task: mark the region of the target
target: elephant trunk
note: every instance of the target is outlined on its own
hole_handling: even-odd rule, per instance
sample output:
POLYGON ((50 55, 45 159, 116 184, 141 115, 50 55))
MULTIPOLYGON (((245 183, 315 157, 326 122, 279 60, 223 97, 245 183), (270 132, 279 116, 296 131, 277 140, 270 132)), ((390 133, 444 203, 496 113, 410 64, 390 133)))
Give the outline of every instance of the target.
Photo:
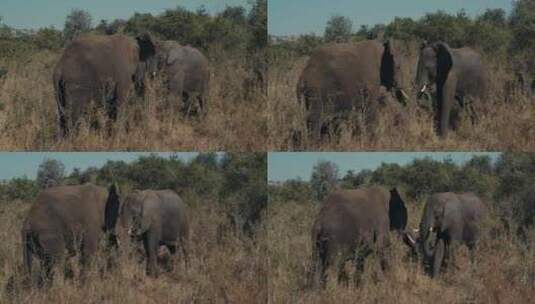
POLYGON ((429 229, 423 232, 423 236, 421 242, 422 247, 425 259, 426 257, 427 259, 432 257, 434 253, 432 248, 431 247, 431 242, 432 228, 429 229))
POLYGON ((420 225, 420 244, 424 259, 426 260, 430 259, 433 255, 433 250, 431 247, 431 237, 434 230, 434 224, 432 218, 432 214, 427 214, 431 211, 427 210, 424 213, 424 217, 420 225))

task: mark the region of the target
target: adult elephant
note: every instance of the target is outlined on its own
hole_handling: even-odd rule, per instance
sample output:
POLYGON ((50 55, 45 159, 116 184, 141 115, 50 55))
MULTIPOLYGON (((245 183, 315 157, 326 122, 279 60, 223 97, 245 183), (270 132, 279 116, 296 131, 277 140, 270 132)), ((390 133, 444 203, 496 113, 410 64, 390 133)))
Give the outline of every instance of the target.
POLYGON ((436 90, 437 102, 435 113, 435 121, 439 135, 443 137, 446 136, 451 126, 455 127, 458 122, 452 110, 456 107, 456 100, 461 108, 465 106, 469 108, 472 120, 475 120, 475 112, 472 104, 477 101, 481 102, 486 100, 487 92, 487 72, 480 55, 475 51, 469 47, 457 48, 450 48, 445 42, 438 42, 433 44, 424 43, 420 51, 417 69, 416 83, 420 87, 419 96, 425 95, 429 88, 435 85, 436 90))
POLYGON ((95 102, 97 106, 104 107, 109 119, 113 120, 117 118, 118 109, 125 103, 134 85, 140 88, 145 76, 137 72, 141 66, 154 63, 155 54, 159 51, 153 38, 147 34, 140 35, 134 39, 121 34, 107 36, 88 34, 75 39, 67 46, 55 68, 53 78, 57 104, 60 133, 64 136, 68 134, 87 113, 91 101, 95 102))
POLYGON ((342 190, 334 192, 327 197, 318 215, 313 227, 312 237, 314 246, 315 262, 314 280, 317 285, 324 284, 326 280, 326 271, 331 267, 335 267, 339 279, 343 277, 343 266, 347 260, 354 261, 357 273, 363 270, 365 257, 377 249, 381 262, 385 263, 384 249, 387 245, 387 235, 389 231, 395 231, 404 235, 407 222, 407 211, 404 201, 396 188, 389 190, 383 187, 373 186, 373 187, 350 190, 342 190))
POLYGON ((486 213, 486 208, 481 199, 473 193, 460 193, 446 192, 444 193, 436 193, 429 197, 425 205, 419 228, 420 234, 419 241, 423 255, 423 260, 425 264, 430 266, 430 274, 434 277, 438 275, 442 268, 446 266, 448 261, 454 253, 453 248, 460 244, 466 245, 472 253, 481 233, 481 223, 486 213))
MULTIPOLYGON (((404 79, 401 67, 402 62, 401 53, 396 46, 396 42, 388 39, 385 43, 375 40, 368 40, 355 43, 347 43, 330 45, 319 48, 312 54, 300 76, 297 86, 297 98, 300 103, 304 101, 307 128, 311 137, 317 140, 321 138, 322 133, 328 128, 331 121, 338 116, 343 116, 355 111, 374 110, 377 106, 378 100, 384 92, 383 86, 388 91, 395 93, 399 100, 404 101, 406 95, 401 88, 404 79)), ((367 120, 372 121, 373 117, 367 120)))
POLYGON ((142 240, 145 251, 147 260, 146 267, 147 274, 151 276, 158 276, 157 261, 158 251, 161 246, 166 246, 169 250, 171 254, 176 254, 177 248, 181 249, 186 265, 188 264, 188 253, 187 246, 189 241, 190 229, 189 223, 188 208, 177 194, 171 190, 145 190, 143 191, 135 191, 126 196, 123 202, 116 201, 114 205, 109 205, 107 212, 107 220, 112 230, 114 235, 118 235, 115 227, 118 221, 121 228, 127 231, 128 235, 135 240, 142 240))
POLYGON ((150 62, 141 66, 137 73, 142 80, 148 69, 149 74, 155 75, 161 72, 164 76, 169 93, 172 100, 172 106, 178 106, 178 108, 184 115, 195 114, 203 114, 206 110, 206 104, 210 77, 209 62, 207 58, 197 49, 190 46, 184 46, 175 41, 162 41, 157 44, 158 51, 156 57, 156 62, 150 62))
MULTIPOLYGON (((108 189, 88 183, 84 185, 51 187, 41 192, 25 218, 22 230, 23 258, 27 274, 31 279, 32 269, 32 259, 34 255, 39 258, 41 266, 40 273, 40 278, 50 282, 53 277, 53 266, 59 262, 66 262, 66 258, 80 254, 81 273, 83 277, 87 268, 101 241, 109 230, 105 220, 105 211, 107 206, 115 204, 118 200, 118 192, 116 186, 112 185, 108 189)), ((117 246, 116 239, 109 234, 108 245, 117 246)), ((66 271, 67 276, 72 275, 70 270, 67 266, 66 271)))

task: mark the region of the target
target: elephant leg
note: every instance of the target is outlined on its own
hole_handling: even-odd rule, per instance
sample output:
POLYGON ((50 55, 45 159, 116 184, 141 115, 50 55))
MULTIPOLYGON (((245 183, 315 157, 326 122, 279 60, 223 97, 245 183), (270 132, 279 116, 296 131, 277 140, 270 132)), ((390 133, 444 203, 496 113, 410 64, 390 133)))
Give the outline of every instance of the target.
POLYGON ((439 274, 444 261, 445 249, 445 242, 443 239, 439 238, 435 246, 433 259, 432 276, 433 278, 438 276, 439 274))
POLYGON ((92 264, 93 256, 97 250, 97 241, 95 237, 91 236, 85 236, 81 244, 81 252, 79 261, 80 265, 80 282, 84 282, 86 278, 91 265, 92 264))
POLYGON ((327 270, 330 264, 331 264, 329 255, 328 240, 324 239, 319 239, 316 243, 316 258, 314 276, 314 282, 317 287, 324 287, 326 283, 327 279, 327 270))
MULTIPOLYGON (((453 76, 449 77, 439 91, 438 102, 437 106, 438 122, 438 127, 439 135, 442 137, 446 137, 450 127, 450 116, 455 97, 455 92, 456 88, 455 84, 455 80, 453 76)), ((441 86, 437 84, 437 87, 441 86)))
POLYGON ((46 285, 50 285, 53 279, 54 275, 54 273, 53 268, 57 259, 57 258, 50 254, 44 254, 41 259, 40 266, 41 264, 41 274, 39 278, 38 279, 38 287, 42 287, 46 285))
POLYGON ((58 119, 59 125, 60 137, 63 138, 67 137, 69 134, 69 129, 67 123, 67 119, 65 114, 62 109, 58 106, 58 119))
POLYGON ((159 241, 155 236, 153 232, 149 231, 144 234, 143 239, 143 243, 147 259, 146 270, 147 275, 154 277, 158 277, 157 264, 157 258, 159 241))
POLYGON ((363 254, 358 252, 354 260, 354 271, 353 279, 355 283, 355 284, 360 285, 362 279, 362 275, 364 271, 365 262, 365 258, 363 254))
POLYGON ((190 264, 189 260, 188 247, 186 240, 182 239, 181 240, 179 244, 184 260, 184 264, 186 271, 189 267, 189 263, 190 264))

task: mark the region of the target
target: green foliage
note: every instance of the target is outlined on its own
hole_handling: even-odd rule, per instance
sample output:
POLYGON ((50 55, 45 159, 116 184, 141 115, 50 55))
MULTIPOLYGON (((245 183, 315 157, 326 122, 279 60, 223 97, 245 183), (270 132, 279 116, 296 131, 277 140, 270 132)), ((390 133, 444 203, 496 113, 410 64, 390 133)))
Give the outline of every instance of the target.
POLYGON ((348 18, 340 15, 332 16, 325 27, 324 38, 326 42, 334 42, 338 43, 343 42, 349 42, 351 38, 352 32, 352 21, 348 18))
POLYGON ((473 21, 467 16, 466 12, 462 10, 455 15, 452 15, 440 10, 434 13, 427 13, 419 22, 419 27, 417 27, 416 32, 419 38, 431 41, 444 41, 448 43, 453 47, 461 47, 466 45, 467 40, 466 33, 473 21))
MULTIPOLYGON (((421 41, 425 40, 430 42, 443 41, 454 47, 472 46, 492 56, 507 60, 511 55, 515 56, 519 53, 523 53, 535 47, 535 0, 521 0, 513 2, 514 9, 509 17, 503 9, 487 9, 480 15, 473 17, 468 16, 464 10, 451 14, 441 10, 428 13, 418 19, 407 17, 396 17, 389 24, 362 25, 356 32, 352 32, 350 20, 342 16, 335 16, 330 19, 325 28, 325 41, 316 41, 320 43, 329 42, 336 42, 357 41, 367 39, 383 39, 383 33, 385 38, 392 38, 407 41, 421 41)), ((311 49, 303 48, 302 41, 308 35, 301 35, 294 40, 275 44, 271 47, 280 50, 290 51, 299 56, 311 54, 311 49)), ((311 45, 313 49, 318 45, 311 45)))
POLYGON ((249 49, 262 49, 266 47, 268 39, 267 32, 267 0, 256 0, 254 3, 252 8, 248 17, 248 24, 251 29, 252 33, 251 38, 249 42, 249 49))
POLYGON ((82 33, 89 32, 92 27, 91 25, 92 19, 91 15, 87 11, 79 9, 73 9, 69 15, 67 16, 65 24, 63 33, 66 40, 69 41, 75 38, 82 33))
POLYGON ((65 174, 65 168, 64 164, 60 161, 53 159, 47 159, 49 158, 43 160, 39 167, 37 171, 36 184, 39 189, 44 189, 53 186, 61 185, 65 174))
POLYGON ((514 2, 513 6, 513 10, 510 17, 510 25, 514 39, 512 47, 519 50, 529 50, 535 47, 535 0, 519 0, 514 2))
POLYGON ((31 180, 26 177, 20 178, 15 178, 9 181, 4 182, 0 184, 0 200, 4 202, 9 202, 14 200, 31 201, 36 197, 39 190, 35 181, 31 180))
POLYGON ((267 177, 267 158, 265 153, 230 153, 225 155, 221 163, 223 174, 223 182, 220 194, 220 198, 225 201, 229 211, 229 216, 234 226, 248 233, 252 233, 263 214, 267 206, 268 197, 266 175, 267 177))
POLYGON ((56 50, 61 48, 63 43, 63 38, 61 32, 52 27, 44 28, 39 29, 33 38, 33 41, 37 48, 40 49, 56 50))
POLYGON ((333 190, 337 183, 339 173, 339 169, 335 163, 328 161, 319 161, 313 168, 310 180, 310 185, 312 189, 314 198, 318 201, 321 201, 333 190))
POLYGON ((280 185, 274 185, 270 186, 269 191, 269 202, 291 202, 308 203, 313 200, 313 193, 310 184, 301 180, 289 180, 280 185))

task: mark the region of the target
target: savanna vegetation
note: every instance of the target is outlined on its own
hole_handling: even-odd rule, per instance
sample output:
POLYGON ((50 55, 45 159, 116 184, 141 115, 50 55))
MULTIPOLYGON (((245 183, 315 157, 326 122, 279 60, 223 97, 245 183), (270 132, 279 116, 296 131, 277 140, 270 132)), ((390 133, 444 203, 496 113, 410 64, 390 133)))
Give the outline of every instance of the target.
MULTIPOLYGON (((0 247, 0 263, 2 267, 0 274, 0 303, 77 303, 254 303, 267 302, 267 280, 266 233, 263 221, 267 199, 267 184, 265 179, 267 168, 267 159, 265 153, 235 153, 224 154, 207 153, 199 155, 187 162, 176 156, 164 157, 156 155, 142 156, 133 162, 109 161, 101 167, 91 167, 83 170, 75 169, 67 175, 61 162, 53 159, 46 160, 39 166, 36 179, 16 178, 5 181, 0 185, 0 208, 2 243, 0 247), (136 253, 139 248, 131 243, 122 241, 121 252, 117 260, 117 267, 103 273, 99 271, 107 258, 103 250, 98 253, 97 260, 88 277, 82 282, 77 275, 77 265, 75 257, 70 261, 76 270, 74 279, 65 279, 60 266, 57 270, 51 287, 30 289, 22 279, 22 248, 20 231, 24 217, 39 191, 44 188, 59 184, 77 184, 91 182, 106 186, 113 182, 118 184, 122 196, 133 189, 174 189, 191 209, 190 223, 192 232, 187 270, 179 257, 171 271, 161 273, 157 279, 145 275, 144 263, 136 253)), ((163 251, 162 260, 167 257, 163 251)))
POLYGON ((533 150, 535 146, 535 104, 534 100, 535 72, 532 51, 535 44, 535 1, 530 0, 513 1, 513 8, 510 14, 501 9, 489 9, 476 16, 470 16, 462 10, 455 14, 439 11, 429 13, 418 19, 399 16, 389 23, 361 27, 356 31, 350 19, 343 16, 333 16, 326 25, 323 37, 313 33, 286 37, 270 36, 268 57, 269 67, 269 96, 268 107, 270 131, 269 148, 275 150, 282 151, 290 149, 349 150, 516 150, 533 150), (335 140, 325 140, 320 143, 307 141, 296 145, 295 132, 305 132, 304 111, 298 104, 296 96, 296 84, 309 56, 317 47, 325 44, 385 38, 401 40, 405 60, 402 64, 402 70, 411 100, 404 108, 395 103, 386 105, 374 127, 375 135, 358 131, 364 122, 352 121, 342 130, 335 140), (438 139, 434 131, 432 105, 420 103, 416 97, 417 89, 414 85, 419 48, 423 41, 444 41, 454 48, 469 46, 480 52, 491 71, 489 97, 476 110, 480 115, 473 126, 467 117, 462 119, 458 131, 445 140, 438 139))
MULTIPOLYGON (((265 0, 250 1, 249 7, 229 6, 220 12, 211 15, 202 5, 194 12, 179 6, 156 15, 148 13, 136 13, 127 20, 93 20, 90 14, 83 10, 75 9, 67 16, 63 31, 52 27, 37 29, 15 29, 3 24, 0 17, 0 130, 0 146, 2 150, 174 150, 221 151, 225 150, 258 151, 264 150, 267 127, 265 112, 265 48, 267 44, 267 5, 265 0), (166 107, 164 81, 158 78, 149 84, 143 97, 132 96, 126 107, 122 109, 111 133, 103 129, 95 130, 84 124, 79 133, 64 139, 58 136, 57 112, 52 79, 53 68, 59 59, 63 48, 78 35, 89 32, 104 35, 121 33, 133 36, 147 31, 164 40, 175 40, 184 45, 190 45, 200 49, 210 59, 211 77, 207 106, 209 110, 205 118, 187 117, 171 113, 166 107)), ((97 108, 94 113, 97 120, 105 120, 104 110, 97 108)))
MULTIPOLYGON (((339 172, 335 163, 321 160, 314 168, 310 180, 290 180, 280 183, 271 183, 267 218, 269 269, 269 297, 271 303, 353 303, 357 300, 364 303, 528 303, 535 293, 535 202, 534 197, 535 173, 535 155, 524 153, 504 153, 494 162, 487 156, 476 156, 462 165, 449 160, 437 161, 427 158, 416 159, 407 165, 385 163, 373 170, 339 172), (452 268, 438 278, 431 279, 418 261, 411 257, 408 247, 399 239, 392 237, 393 246, 388 249, 389 268, 383 272, 373 256, 366 260, 365 269, 358 284, 351 280, 338 283, 336 279, 329 279, 324 289, 313 289, 310 284, 313 269, 312 258, 313 252, 312 227, 321 205, 321 199, 334 189, 348 189, 373 184, 394 186, 404 192, 409 216, 408 228, 417 229, 426 199, 432 193, 444 191, 474 191, 484 200, 489 210, 489 219, 484 225, 484 231, 477 249, 475 263, 470 263, 467 247, 462 247, 456 253, 456 268, 452 268)), ((349 262, 347 270, 354 271, 349 262)))

